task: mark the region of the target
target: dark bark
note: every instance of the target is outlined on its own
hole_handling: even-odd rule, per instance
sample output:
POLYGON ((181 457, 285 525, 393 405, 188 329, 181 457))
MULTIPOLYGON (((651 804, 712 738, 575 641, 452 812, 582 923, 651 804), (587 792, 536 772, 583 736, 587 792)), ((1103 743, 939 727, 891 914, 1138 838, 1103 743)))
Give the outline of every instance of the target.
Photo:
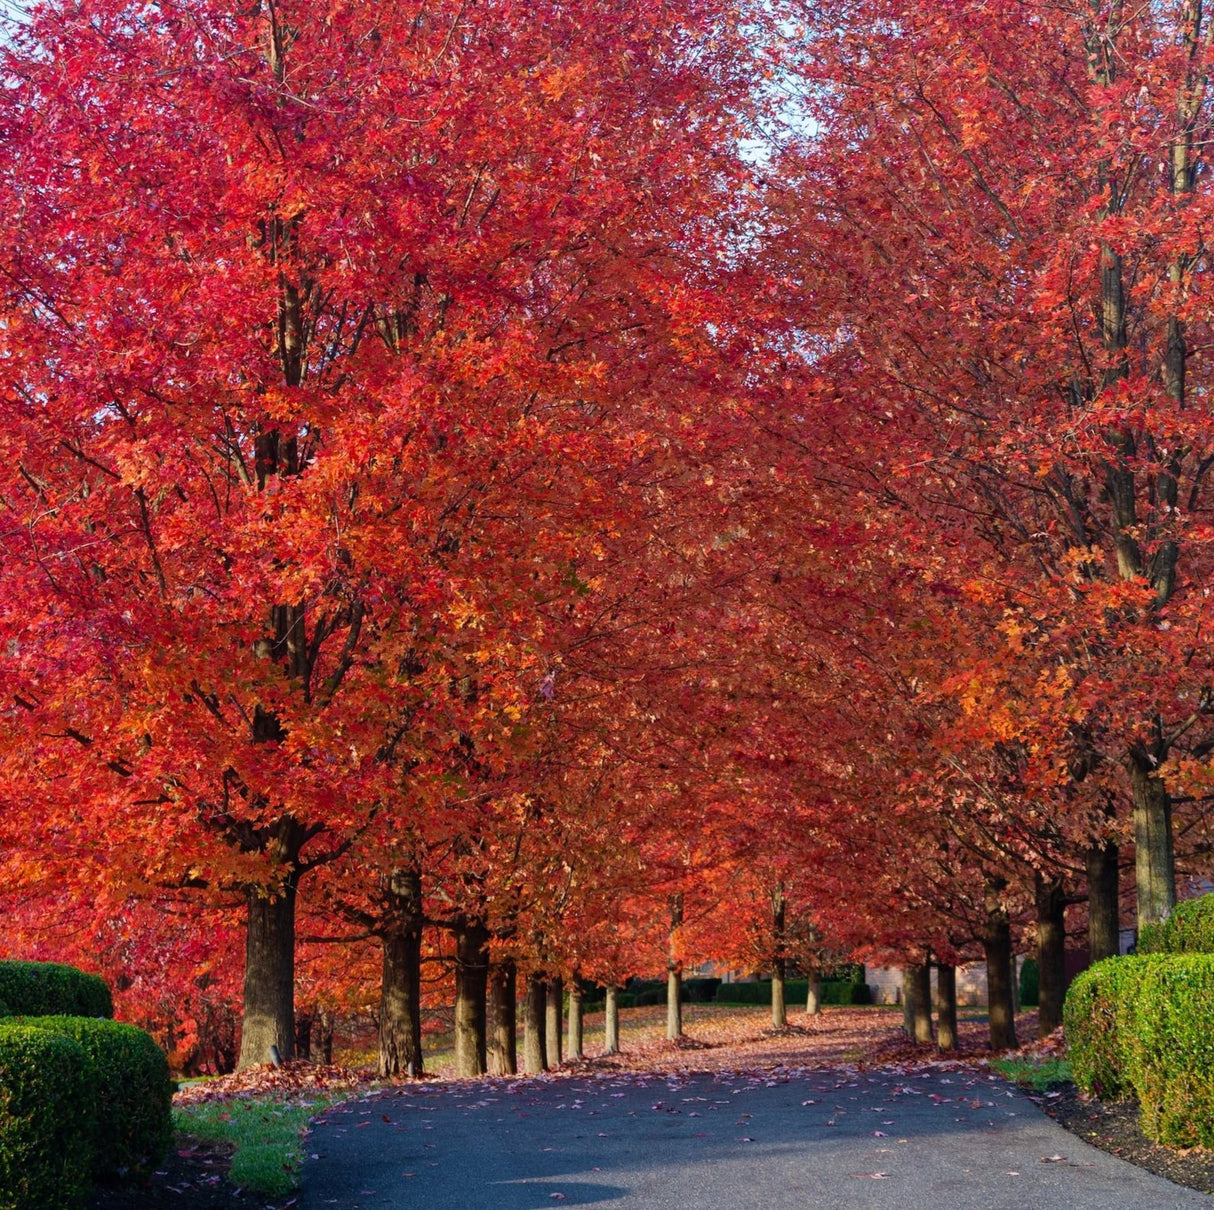
POLYGON ((487 1045, 487 1067, 489 1075, 511 1075, 517 1073, 517 1010, 516 1003, 517 973, 514 959, 507 958, 491 964, 488 987, 488 1005, 489 1031, 487 1045))
POLYGON ((1039 978, 1039 1036, 1044 1038, 1062 1024, 1062 1010, 1066 987, 1065 962, 1065 917, 1066 897, 1061 878, 1047 878, 1038 871, 1035 875, 1035 892, 1037 955, 1039 978))
POLYGON ((564 990, 562 976, 551 976, 548 982, 546 1002, 546 1053, 549 1066, 556 1067, 563 1062, 563 1006, 564 990))
POLYGON ((296 1014, 295 1029, 295 1058, 306 1060, 311 1060, 311 1041, 313 1022, 313 1016, 307 1012, 300 1012, 296 1014))
POLYGON ((939 963, 937 967, 937 995, 938 1001, 937 1024, 937 1046, 940 1051, 953 1051, 957 1045, 956 969, 952 964, 939 963))
POLYGON ((1089 903, 1089 939, 1090 961, 1094 963, 1103 959, 1116 956, 1120 953, 1119 868, 1120 850, 1116 842, 1108 841, 1087 851, 1086 862, 1089 903))
POLYGON ((582 980, 576 972, 572 977, 569 989, 569 1005, 566 1053, 569 1060, 581 1060, 584 1056, 584 992, 582 980))
POLYGON ((988 987, 988 1009, 990 1045, 993 1050, 1013 1049, 1017 1046, 1015 1023, 1015 995, 1011 972, 1012 948, 1010 923, 1007 913, 999 898, 1006 884, 1001 878, 988 883, 986 891, 986 912, 982 940, 987 969, 988 987))
POLYGON ((529 1074, 539 1074, 547 1069, 546 1040, 545 1035, 546 983, 543 973, 532 972, 527 975, 525 987, 524 1012, 524 1073, 529 1074))
POLYGON ((914 1038, 914 997, 913 974, 912 968, 908 966, 902 969, 901 994, 901 1001, 903 1012, 903 1029, 909 1040, 914 1038))
POLYGON ((315 1017, 313 1029, 313 1050, 322 1064, 331 1065, 333 1061, 333 1043, 335 1019, 333 1014, 327 1010, 319 1010, 315 1017))
POLYGON ((423 925, 421 871, 409 869, 395 871, 385 879, 384 891, 385 903, 384 928, 381 935, 382 967, 379 1025, 378 1073, 381 1078, 405 1075, 416 1077, 423 1074, 421 1026, 421 958, 423 925))
POLYGON ((1145 925, 1162 922, 1170 915, 1176 904, 1174 856, 1170 798, 1163 780, 1151 774, 1147 760, 1136 757, 1131 765, 1131 778, 1137 895, 1138 900, 1137 925, 1140 932, 1145 925))
POLYGON ((294 970, 296 890, 294 872, 274 894, 262 888, 248 888, 247 893, 246 959, 239 1069, 271 1061, 271 1046, 283 1062, 294 1056, 294 970))
POLYGON ((619 988, 615 985, 609 985, 606 990, 605 1017, 605 1031, 604 1048, 605 1054, 612 1055, 619 1053, 620 1049, 619 1020, 619 988))
POLYGON ((461 917, 455 924, 456 954, 455 1054, 456 1076, 471 1077, 485 1074, 487 1058, 486 1015, 489 933, 483 921, 461 917))

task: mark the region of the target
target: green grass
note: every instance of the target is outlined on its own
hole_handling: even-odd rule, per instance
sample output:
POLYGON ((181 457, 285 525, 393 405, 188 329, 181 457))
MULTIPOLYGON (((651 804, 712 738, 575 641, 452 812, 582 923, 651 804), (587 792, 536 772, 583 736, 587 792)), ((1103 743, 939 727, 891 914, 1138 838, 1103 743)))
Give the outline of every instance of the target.
POLYGON ((268 1095, 222 1101, 198 1103, 173 1109, 174 1125, 178 1134, 229 1144, 235 1147, 230 1170, 230 1181, 239 1187, 269 1196, 284 1196, 297 1188, 302 1154, 302 1135, 310 1120, 332 1105, 354 1094, 322 1096, 306 1100, 268 1095))
POLYGON ((995 1059, 991 1064, 992 1068, 1006 1079, 1037 1092, 1043 1092, 1056 1085, 1071 1082, 1072 1076, 1069 1061, 1059 1058, 1039 1059, 1021 1058, 995 1059))

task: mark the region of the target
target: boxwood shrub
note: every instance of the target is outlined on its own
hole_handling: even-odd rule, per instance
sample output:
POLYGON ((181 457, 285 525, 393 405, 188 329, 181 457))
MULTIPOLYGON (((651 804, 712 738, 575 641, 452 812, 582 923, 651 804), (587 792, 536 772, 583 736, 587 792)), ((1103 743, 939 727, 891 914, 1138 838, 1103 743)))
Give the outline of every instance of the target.
POLYGON ((1169 917, 1161 923, 1145 926, 1141 931, 1137 946, 1137 954, 1214 953, 1214 894, 1208 894, 1180 902, 1169 917))
POLYGON ((1122 1040, 1127 1076, 1139 1099, 1143 1132, 1160 1143, 1181 1147, 1214 1147, 1214 955, 1183 954, 1144 958, 1145 971, 1136 983, 1132 1005, 1126 1010, 1130 1025, 1122 1040))
POLYGON ((0 962, 0 1001, 7 1005, 10 1015, 32 1017, 60 1014, 85 1017, 113 1017, 113 1003, 108 985, 100 978, 64 964, 7 960, 0 962))
POLYGON ((148 1174, 166 1156, 172 1137, 171 1104, 173 1089, 166 1056, 149 1034, 134 1026, 104 1019, 61 1016, 26 1019, 23 1024, 74 1039, 81 1046, 88 1064, 97 1106, 93 1175, 100 1180, 128 1179, 148 1174))
POLYGON ((75 1210, 83 1205, 90 1189, 92 1142, 96 1113, 94 1089, 87 1058, 76 1040, 44 1030, 5 1022, 0 1027, 0 1210, 75 1210))
POLYGON ((1125 1048, 1128 1032, 1134 1027, 1133 1012, 1137 988, 1151 959, 1138 956, 1109 958, 1094 965, 1073 979, 1064 1003, 1063 1019, 1073 1077, 1080 1089, 1107 1099, 1117 1099, 1131 1094, 1132 1085, 1127 1067, 1128 1054, 1125 1048))

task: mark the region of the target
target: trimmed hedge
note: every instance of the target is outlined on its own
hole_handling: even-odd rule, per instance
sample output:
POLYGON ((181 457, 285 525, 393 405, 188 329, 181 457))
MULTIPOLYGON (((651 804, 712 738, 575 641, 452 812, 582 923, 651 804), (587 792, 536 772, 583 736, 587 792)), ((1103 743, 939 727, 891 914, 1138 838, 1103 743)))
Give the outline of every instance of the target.
POLYGON ((1137 956, 1109 958, 1094 965, 1073 979, 1064 1003, 1063 1019, 1073 1077, 1078 1087, 1107 1099, 1116 1099, 1129 1095, 1132 1089, 1127 1072, 1126 1031, 1132 1028, 1130 1014, 1137 988, 1147 968, 1148 959, 1137 956))
POLYGON ((1082 1089, 1108 1097, 1131 1092, 1139 1099, 1143 1132, 1163 1145, 1214 1147, 1214 955, 1195 954, 1165 955, 1154 954, 1105 960, 1076 978, 1063 1009, 1074 1079, 1082 1089))
POLYGON ((1026 958, 1021 965, 1018 994, 1020 1007, 1037 1007, 1039 1003, 1039 964, 1035 958, 1026 958))
POLYGON ((38 1017, 58 1014, 83 1017, 113 1017, 113 1005, 109 986, 100 978, 64 964, 6 960, 0 962, 0 998, 12 1016, 38 1017))
POLYGON ((83 1205, 89 1192, 95 1110, 95 1095, 88 1061, 80 1045, 73 1039, 29 1026, 0 1024, 0 1210, 75 1210, 83 1205))
POLYGON ((1141 930, 1136 949, 1138 954, 1214 953, 1214 894, 1208 894, 1180 902, 1169 917, 1161 923, 1146 926, 1141 930))
POLYGON ((148 1033, 134 1026, 104 1019, 61 1016, 23 1020, 24 1025, 71 1038, 80 1045, 88 1062, 97 1105, 93 1175, 99 1179, 127 1179, 149 1174, 168 1152, 172 1136, 171 1101, 174 1089, 165 1054, 148 1033))
MULTIPOLYGON (((717 990, 715 1002, 725 1004, 743 1004, 766 1005, 771 1002, 771 980, 758 980, 745 982, 723 983, 717 990)), ((872 1003, 871 990, 867 983, 824 980, 821 984, 820 1004, 825 1005, 866 1005, 872 1003)), ((785 1000, 788 1005, 804 1005, 808 994, 808 979, 789 979, 785 985, 785 1000)))

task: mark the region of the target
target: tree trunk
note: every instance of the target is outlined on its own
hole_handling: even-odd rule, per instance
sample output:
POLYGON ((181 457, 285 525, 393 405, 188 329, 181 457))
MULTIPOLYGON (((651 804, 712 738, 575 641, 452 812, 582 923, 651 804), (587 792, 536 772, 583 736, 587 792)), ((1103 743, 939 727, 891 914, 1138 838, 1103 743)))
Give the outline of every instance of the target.
POLYGON ((1174 857, 1170 799, 1163 780, 1153 775, 1136 757, 1131 765, 1131 782, 1133 805, 1133 822, 1138 910, 1137 923, 1140 932, 1145 925, 1162 922, 1170 915, 1176 904, 1174 857))
POLYGON ((455 1062, 457 1077, 473 1077, 486 1074, 486 1015, 489 933, 483 921, 461 918, 455 926, 456 952, 455 1062))
POLYGON ((822 982, 820 972, 815 970, 809 974, 806 1008, 807 1014, 811 1016, 821 1014, 821 986, 822 982))
POLYGON ((1035 888, 1037 955, 1039 978, 1039 1036, 1045 1038, 1062 1024, 1062 1010, 1066 989, 1065 960, 1065 910, 1066 902, 1062 880, 1058 878, 1047 879, 1038 871, 1035 875, 1035 888))
POLYGON ((1014 1049, 1017 1045, 1015 1022, 1015 998, 1010 975, 1012 952, 1010 921, 999 897, 1006 884, 1001 878, 989 881, 986 890, 986 916, 982 939, 987 968, 990 1047, 994 1050, 1014 1049))
POLYGON ((487 1068, 490 1075, 512 1075, 517 1073, 517 1007, 517 974, 514 959, 506 958, 491 965, 488 988, 488 1000, 489 1034, 487 1042, 487 1068))
POLYGON ((1088 850, 1086 856, 1087 879, 1089 896, 1089 938, 1090 960, 1093 964, 1106 958, 1118 956, 1120 951, 1119 871, 1120 849, 1115 842, 1110 841, 1088 850))
POLYGON ((274 895, 259 887, 247 889, 246 960, 241 1041, 238 1069, 271 1061, 271 1046, 282 1062, 294 1057, 294 975, 296 876, 294 871, 274 895))
POLYGON ((620 1053, 619 1008, 619 988, 615 985, 609 985, 606 990, 605 1015, 605 1028, 604 1051, 606 1055, 614 1055, 620 1053))
POLYGON ((941 963, 937 967, 937 987, 938 1007, 937 1030, 937 1046, 940 1051, 953 1051, 957 1045, 956 969, 954 965, 941 963))
POLYGON ((785 947, 786 902, 782 885, 777 885, 772 894, 772 916, 774 951, 771 985, 771 1020, 773 1029, 784 1029, 787 1025, 787 1015, 785 989, 787 962, 785 947))
POLYGON ((914 998, 913 969, 908 966, 902 968, 901 997, 903 1012, 903 1022, 902 1027, 909 1040, 914 1038, 914 998))
POLYGON ((931 967, 927 960, 910 967, 909 983, 911 994, 911 1036, 916 1043, 929 1044, 933 1043, 932 1022, 931 987, 930 978, 931 967))
POLYGON ((301 1012, 296 1015, 295 1028, 295 1055, 296 1059, 311 1060, 311 1041, 313 1022, 313 1018, 310 1012, 301 1012))
POLYGON ((564 989, 562 976, 551 976, 548 982, 546 1002, 546 1054, 549 1066, 554 1067, 560 1066, 563 1060, 563 1038, 562 1034, 564 989))
POLYGON ((322 1009, 316 1014, 313 1031, 313 1049, 318 1052, 320 1062, 325 1065, 332 1065, 333 1059, 334 1016, 330 1011, 322 1009))
POLYGON ((575 972, 571 979, 569 991, 569 1004, 567 1050, 567 1057, 571 1060, 581 1060, 584 1056, 584 989, 580 976, 575 972))
POLYGON ((419 1076, 423 1074, 421 1030, 421 952, 422 946, 421 875, 419 870, 403 869, 392 872, 385 880, 383 888, 387 908, 382 943, 382 967, 379 1027, 378 1073, 380 1077, 419 1076))
POLYGON ((538 1074, 548 1069, 545 1040, 546 983, 542 973, 531 972, 526 977, 524 1008, 524 1072, 531 1075, 538 1074))
POLYGON ((667 1039, 673 1041, 681 1039, 683 1035, 682 1012, 682 963, 677 951, 677 938, 683 922, 683 899, 681 894, 676 894, 670 897, 670 944, 668 960, 667 999, 667 1022, 666 1035, 667 1039))

